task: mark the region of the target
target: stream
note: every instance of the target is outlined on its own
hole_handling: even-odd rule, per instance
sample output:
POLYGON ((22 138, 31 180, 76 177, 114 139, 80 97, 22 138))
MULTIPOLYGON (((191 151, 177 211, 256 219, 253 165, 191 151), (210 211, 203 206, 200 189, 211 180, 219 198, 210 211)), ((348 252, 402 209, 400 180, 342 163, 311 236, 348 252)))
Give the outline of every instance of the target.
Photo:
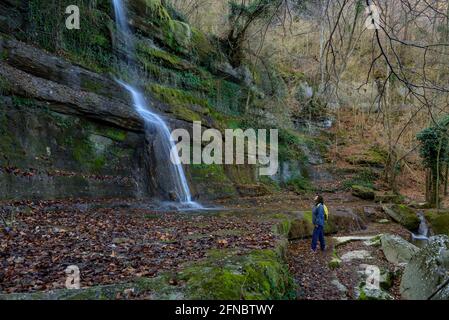
MULTIPOLYGON (((167 125, 160 116, 149 109, 145 100, 143 93, 136 87, 122 80, 118 80, 118 83, 129 92, 132 98, 135 109, 144 121, 147 127, 155 128, 160 138, 160 152, 162 153, 157 155, 159 162, 164 162, 168 171, 163 178, 168 179, 172 190, 171 195, 172 200, 176 200, 182 208, 191 208, 200 209, 201 205, 193 201, 189 187, 182 165, 179 160, 179 156, 177 152, 171 152, 176 148, 167 125)), ((113 0, 114 10, 116 18, 116 23, 119 37, 123 37, 122 41, 125 45, 125 49, 129 57, 134 56, 135 51, 135 47, 131 31, 128 25, 128 21, 126 9, 122 0, 113 0)))
POLYGON ((418 229, 416 233, 411 233, 411 237, 412 243, 413 243, 419 247, 422 247, 426 245, 428 241, 429 231, 428 225, 423 212, 419 211, 417 214, 420 220, 420 224, 418 229))

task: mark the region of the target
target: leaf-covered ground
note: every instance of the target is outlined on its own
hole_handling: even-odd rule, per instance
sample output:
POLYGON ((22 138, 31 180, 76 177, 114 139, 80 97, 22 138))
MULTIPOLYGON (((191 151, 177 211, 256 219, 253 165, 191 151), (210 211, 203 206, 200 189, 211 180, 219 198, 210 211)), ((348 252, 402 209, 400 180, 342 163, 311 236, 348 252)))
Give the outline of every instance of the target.
MULTIPOLYGON (((360 265, 365 264, 378 266, 382 270, 397 271, 397 267, 393 265, 386 260, 380 247, 374 246, 367 246, 361 241, 356 241, 341 245, 335 249, 335 253, 340 257, 346 253, 358 250, 367 250, 372 257, 368 259, 357 259, 341 263, 339 268, 333 269, 329 268, 329 263, 334 256, 334 236, 348 236, 348 234, 340 235, 326 235, 327 248, 324 252, 311 253, 311 239, 306 239, 292 242, 289 247, 288 256, 290 269, 296 280, 298 285, 298 291, 297 298, 301 300, 331 300, 352 299, 356 299, 355 289, 358 285, 360 280, 359 273, 360 269, 360 265), (347 289, 344 293, 335 284, 336 280, 347 289)), ((367 229, 350 234, 355 235, 373 236, 384 233, 388 233, 397 234, 407 239, 411 235, 404 228, 394 223, 385 224, 371 223, 367 229)), ((399 287, 400 279, 396 277, 389 292, 395 299, 400 299, 399 287)))
MULTIPOLYGON (((277 213, 308 209, 311 197, 300 197, 290 193, 257 198, 242 199, 237 203, 227 203, 238 209, 204 212, 163 212, 149 209, 146 203, 118 200, 22 202, 0 204, 11 230, 0 232, 0 292, 7 293, 57 289, 65 287, 65 268, 70 265, 77 265, 81 270, 81 287, 128 282, 138 277, 154 277, 164 272, 175 272, 181 270, 184 263, 199 261, 204 258, 209 250, 237 248, 241 254, 254 249, 274 248, 280 238, 273 231, 273 226, 279 222, 277 213)), ((380 248, 366 246, 360 241, 338 246, 335 252, 340 256, 347 252, 357 250, 368 250, 373 258, 342 263, 339 269, 331 270, 328 265, 334 254, 332 236, 327 234, 328 248, 326 252, 311 253, 309 239, 290 242, 288 256, 290 270, 298 285, 297 299, 353 299, 355 295, 354 289, 359 280, 358 273, 361 264, 368 263, 393 271, 394 267, 386 261, 380 248), (335 283, 335 279, 348 290, 343 293, 335 283)), ((407 238, 410 233, 397 224, 369 223, 368 229, 354 232, 350 235, 377 235, 381 233, 392 233, 407 238)), ((356 199, 345 193, 326 194, 329 207, 342 206, 354 209, 373 204, 356 199)), ((397 279, 390 290, 392 296, 399 299, 397 279)))
POLYGON ((153 211, 129 202, 98 201, 91 202, 73 201, 20 202, 2 206, 8 212, 6 219, 12 230, 0 232, 0 292, 9 293, 64 288, 66 276, 65 270, 68 265, 77 265, 81 272, 81 286, 88 286, 124 282, 139 276, 153 277, 164 271, 177 271, 183 263, 200 260, 209 249, 224 248, 237 248, 243 253, 248 250, 270 248, 275 247, 277 236, 272 232, 273 222, 268 219, 261 219, 256 215, 240 214, 236 215, 229 212, 208 212, 197 214, 190 212, 167 212, 153 211))

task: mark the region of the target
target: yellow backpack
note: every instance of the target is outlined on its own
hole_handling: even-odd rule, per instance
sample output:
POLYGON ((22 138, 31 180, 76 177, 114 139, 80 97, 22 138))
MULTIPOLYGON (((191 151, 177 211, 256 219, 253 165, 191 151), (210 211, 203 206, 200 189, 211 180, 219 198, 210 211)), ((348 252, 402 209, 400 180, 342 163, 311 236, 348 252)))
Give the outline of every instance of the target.
MULTIPOLYGON (((328 209, 326 205, 322 204, 324 209, 324 217, 325 221, 327 221, 329 217, 329 213, 328 209)), ((321 205, 320 203, 319 205, 321 205)))

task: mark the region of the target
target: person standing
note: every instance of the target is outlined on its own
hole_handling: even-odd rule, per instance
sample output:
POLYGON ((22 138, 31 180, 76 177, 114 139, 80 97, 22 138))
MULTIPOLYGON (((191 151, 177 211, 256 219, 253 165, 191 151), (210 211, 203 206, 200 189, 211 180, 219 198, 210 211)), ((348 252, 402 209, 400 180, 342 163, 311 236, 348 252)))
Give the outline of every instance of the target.
POLYGON ((313 252, 316 252, 318 239, 319 241, 321 250, 324 251, 325 249, 324 229, 325 221, 325 207, 323 198, 321 195, 317 195, 314 199, 316 203, 312 209, 312 222, 314 226, 314 230, 313 231, 311 248, 313 252))

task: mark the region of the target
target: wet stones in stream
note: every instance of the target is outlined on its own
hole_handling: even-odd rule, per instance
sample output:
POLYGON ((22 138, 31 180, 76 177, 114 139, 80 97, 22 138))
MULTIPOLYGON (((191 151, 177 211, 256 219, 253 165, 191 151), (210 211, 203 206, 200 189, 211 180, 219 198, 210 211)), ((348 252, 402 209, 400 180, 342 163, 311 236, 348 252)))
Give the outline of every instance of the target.
POLYGON ((312 253, 310 249, 310 239, 298 241, 291 244, 289 250, 289 264, 299 286, 297 299, 335 300, 352 299, 399 299, 399 277, 393 277, 401 267, 396 266, 385 259, 380 244, 380 236, 372 236, 356 235, 343 237, 327 237, 326 239, 330 245, 326 252, 312 253), (339 264, 332 264, 335 260, 339 260, 339 264), (372 281, 373 276, 378 277, 372 281))

